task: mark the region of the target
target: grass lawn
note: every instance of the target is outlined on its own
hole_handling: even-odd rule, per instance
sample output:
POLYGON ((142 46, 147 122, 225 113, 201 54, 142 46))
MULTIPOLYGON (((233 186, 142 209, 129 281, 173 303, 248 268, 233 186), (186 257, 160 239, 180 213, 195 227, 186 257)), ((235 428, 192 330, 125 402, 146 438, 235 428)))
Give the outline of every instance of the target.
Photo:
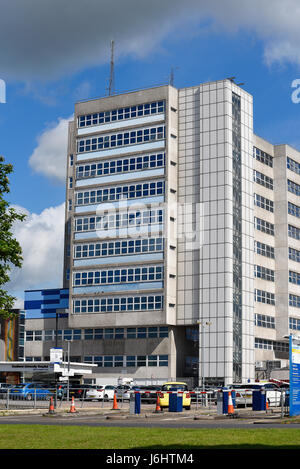
POLYGON ((300 449, 300 429, 265 429, 261 428, 247 429, 178 429, 105 427, 36 425, 0 425, 0 449, 138 449, 217 449, 300 449))

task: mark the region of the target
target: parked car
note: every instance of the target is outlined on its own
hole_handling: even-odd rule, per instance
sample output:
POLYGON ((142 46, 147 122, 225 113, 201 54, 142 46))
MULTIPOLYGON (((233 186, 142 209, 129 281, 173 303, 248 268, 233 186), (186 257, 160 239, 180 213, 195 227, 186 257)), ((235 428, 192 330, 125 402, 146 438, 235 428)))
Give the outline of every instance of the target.
POLYGON ((157 399, 158 394, 161 390, 161 386, 155 385, 143 385, 139 387, 141 394, 141 402, 154 403, 158 400, 157 399))
POLYGON ((0 383, 0 395, 2 394, 6 394, 8 390, 9 389, 13 387, 15 385, 4 383, 0 383))
POLYGON ((118 385, 116 388, 116 396, 117 400, 129 400, 130 398, 131 391, 133 390, 133 387, 128 385, 118 385))
POLYGON ((182 407, 188 410, 190 409, 191 401, 191 397, 190 393, 188 389, 187 383, 183 382, 166 382, 168 383, 164 383, 161 389, 160 397, 159 401, 160 405, 161 408, 165 408, 169 407, 169 392, 172 391, 181 391, 183 392, 182 397, 183 395, 182 407))
POLYGON ((266 394, 266 399, 270 407, 271 406, 280 406, 284 397, 284 390, 282 390, 274 383, 256 383, 238 384, 233 384, 227 387, 235 392, 235 396, 236 406, 251 406, 253 397, 252 393, 256 390, 265 390, 266 394))
POLYGON ((16 399, 24 399, 28 400, 41 399, 46 399, 48 400, 55 395, 54 394, 53 390, 50 390, 47 384, 43 383, 25 383, 16 385, 9 389, 9 394, 11 398, 16 399))
POLYGON ((99 386, 94 386, 87 390, 86 393, 86 399, 97 400, 103 400, 104 398, 104 401, 113 400, 115 391, 115 386, 111 385, 97 385, 99 386))

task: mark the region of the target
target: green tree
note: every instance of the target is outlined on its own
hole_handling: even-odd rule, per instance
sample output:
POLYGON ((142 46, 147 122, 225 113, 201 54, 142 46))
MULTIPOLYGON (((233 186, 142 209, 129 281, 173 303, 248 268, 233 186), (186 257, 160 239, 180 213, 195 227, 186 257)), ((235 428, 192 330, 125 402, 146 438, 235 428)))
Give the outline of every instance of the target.
POLYGON ((4 194, 9 193, 10 192, 8 175, 13 172, 13 166, 10 164, 6 164, 4 158, 0 155, 0 317, 9 318, 13 316, 11 310, 14 305, 15 298, 12 296, 3 288, 10 279, 10 273, 12 266, 20 268, 23 260, 21 247, 17 240, 15 239, 12 231, 13 225, 16 221, 23 221, 26 215, 17 213, 4 198, 4 194))

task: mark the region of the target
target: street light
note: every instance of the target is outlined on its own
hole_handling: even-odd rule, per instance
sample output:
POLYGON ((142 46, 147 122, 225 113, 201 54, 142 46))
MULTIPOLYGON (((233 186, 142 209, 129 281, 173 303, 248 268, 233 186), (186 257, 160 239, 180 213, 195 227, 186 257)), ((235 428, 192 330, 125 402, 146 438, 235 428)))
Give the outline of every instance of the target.
MULTIPOLYGON (((199 326, 199 358, 201 354, 201 366, 202 370, 201 373, 202 387, 202 391, 205 392, 205 386, 204 367, 204 327, 207 326, 209 327, 212 323, 209 321, 196 321, 199 326), (202 326, 201 333, 200 335, 200 326, 202 326), (200 338, 201 336, 201 340, 200 342, 200 338)), ((200 359, 199 361, 199 375, 200 373, 200 359)))

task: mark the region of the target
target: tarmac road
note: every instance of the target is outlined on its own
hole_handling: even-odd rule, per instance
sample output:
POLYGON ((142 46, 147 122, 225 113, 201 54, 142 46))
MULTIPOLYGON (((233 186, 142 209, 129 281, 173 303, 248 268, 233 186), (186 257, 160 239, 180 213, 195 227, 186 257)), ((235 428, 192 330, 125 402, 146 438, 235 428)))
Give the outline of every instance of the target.
POLYGON ((249 428, 261 427, 268 428, 300 428, 300 423, 283 423, 283 420, 277 415, 270 415, 266 417, 264 413, 255 418, 247 418, 247 415, 242 415, 237 418, 229 418, 225 416, 220 417, 214 416, 197 415, 191 414, 187 415, 183 414, 175 414, 166 412, 161 415, 153 414, 130 415, 122 413, 107 416, 107 415, 95 412, 88 413, 79 411, 75 413, 60 413, 50 414, 46 413, 0 416, 0 424, 61 425, 83 426, 128 427, 168 428, 249 428))

